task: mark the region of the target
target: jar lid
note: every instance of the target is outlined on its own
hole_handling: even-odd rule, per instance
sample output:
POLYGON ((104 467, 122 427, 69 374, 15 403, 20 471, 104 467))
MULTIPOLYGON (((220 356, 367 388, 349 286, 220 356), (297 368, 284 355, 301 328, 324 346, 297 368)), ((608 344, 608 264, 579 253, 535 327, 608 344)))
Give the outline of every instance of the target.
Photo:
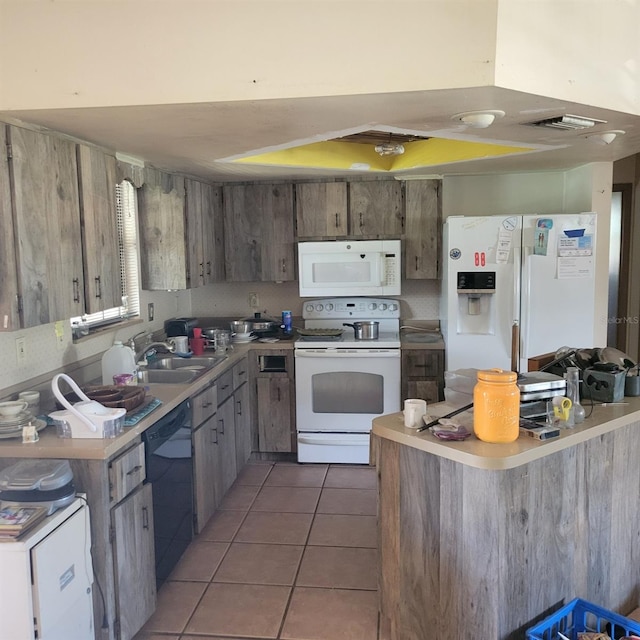
POLYGON ((490 382, 509 383, 516 382, 517 378, 517 373, 510 371, 506 371, 496 368, 495 369, 483 370, 478 371, 477 376, 479 380, 490 382))

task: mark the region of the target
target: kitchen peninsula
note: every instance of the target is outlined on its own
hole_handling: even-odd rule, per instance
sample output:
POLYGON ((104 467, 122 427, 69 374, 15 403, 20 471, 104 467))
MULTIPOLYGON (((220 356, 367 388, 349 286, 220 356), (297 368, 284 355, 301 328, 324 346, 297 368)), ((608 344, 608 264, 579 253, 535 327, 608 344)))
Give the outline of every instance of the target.
POLYGON ((559 438, 544 443, 522 436, 513 444, 493 445, 472 438, 463 442, 443 442, 427 432, 418 433, 403 426, 402 413, 384 416, 373 420, 373 449, 379 477, 379 509, 381 640, 404 640, 476 638, 502 640, 523 639, 527 628, 576 596, 625 614, 638 606, 640 594, 640 468, 633 454, 640 449, 640 398, 624 398, 628 404, 596 408, 580 427, 562 431, 559 438))

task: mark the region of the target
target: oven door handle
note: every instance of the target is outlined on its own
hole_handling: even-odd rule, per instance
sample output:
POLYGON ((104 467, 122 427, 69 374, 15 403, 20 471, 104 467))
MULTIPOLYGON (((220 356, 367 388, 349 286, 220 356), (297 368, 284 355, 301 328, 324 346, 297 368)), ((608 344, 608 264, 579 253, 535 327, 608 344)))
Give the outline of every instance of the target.
POLYGON ((347 349, 333 349, 329 349, 308 351, 304 350, 296 349, 294 355, 298 358, 363 358, 400 358, 400 349, 376 350, 371 351, 358 349, 359 350, 347 349))
POLYGON ((324 435, 320 438, 315 438, 298 435, 298 443, 304 444, 334 446, 338 445, 341 446, 363 446, 363 436, 367 436, 368 441, 368 434, 363 433, 358 435, 349 437, 344 435, 339 439, 332 439, 324 435))

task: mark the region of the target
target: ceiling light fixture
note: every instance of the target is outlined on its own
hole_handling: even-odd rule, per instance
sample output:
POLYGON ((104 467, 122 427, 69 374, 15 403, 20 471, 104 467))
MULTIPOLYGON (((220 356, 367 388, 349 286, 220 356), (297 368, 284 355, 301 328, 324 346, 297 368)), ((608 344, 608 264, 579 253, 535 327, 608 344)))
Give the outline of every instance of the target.
POLYGON ((618 135, 624 135, 626 131, 620 130, 611 130, 592 134, 587 136, 588 140, 596 144, 603 145, 609 145, 615 140, 618 135))
POLYGON ((460 121, 467 126, 473 128, 487 128, 498 118, 504 117, 505 112, 500 110, 485 110, 483 111, 473 111, 460 113, 452 116, 452 119, 460 121))
POLYGON ((383 156, 398 155, 402 155, 405 150, 403 144, 394 143, 386 143, 375 145, 375 150, 379 155, 383 156))

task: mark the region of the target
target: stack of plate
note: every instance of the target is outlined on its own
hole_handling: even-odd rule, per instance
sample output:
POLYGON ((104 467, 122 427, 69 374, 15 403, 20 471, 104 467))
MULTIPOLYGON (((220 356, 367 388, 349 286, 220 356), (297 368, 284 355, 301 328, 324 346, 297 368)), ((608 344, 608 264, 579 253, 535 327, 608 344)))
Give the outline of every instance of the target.
POLYGON ((46 421, 36 418, 30 411, 25 411, 13 416, 0 416, 0 439, 22 437, 22 427, 30 424, 35 426, 37 431, 41 431, 46 425, 46 421))
POLYGON ((241 337, 233 336, 232 339, 232 343, 236 343, 241 344, 248 343, 258 339, 258 335, 251 335, 248 337, 241 337))

